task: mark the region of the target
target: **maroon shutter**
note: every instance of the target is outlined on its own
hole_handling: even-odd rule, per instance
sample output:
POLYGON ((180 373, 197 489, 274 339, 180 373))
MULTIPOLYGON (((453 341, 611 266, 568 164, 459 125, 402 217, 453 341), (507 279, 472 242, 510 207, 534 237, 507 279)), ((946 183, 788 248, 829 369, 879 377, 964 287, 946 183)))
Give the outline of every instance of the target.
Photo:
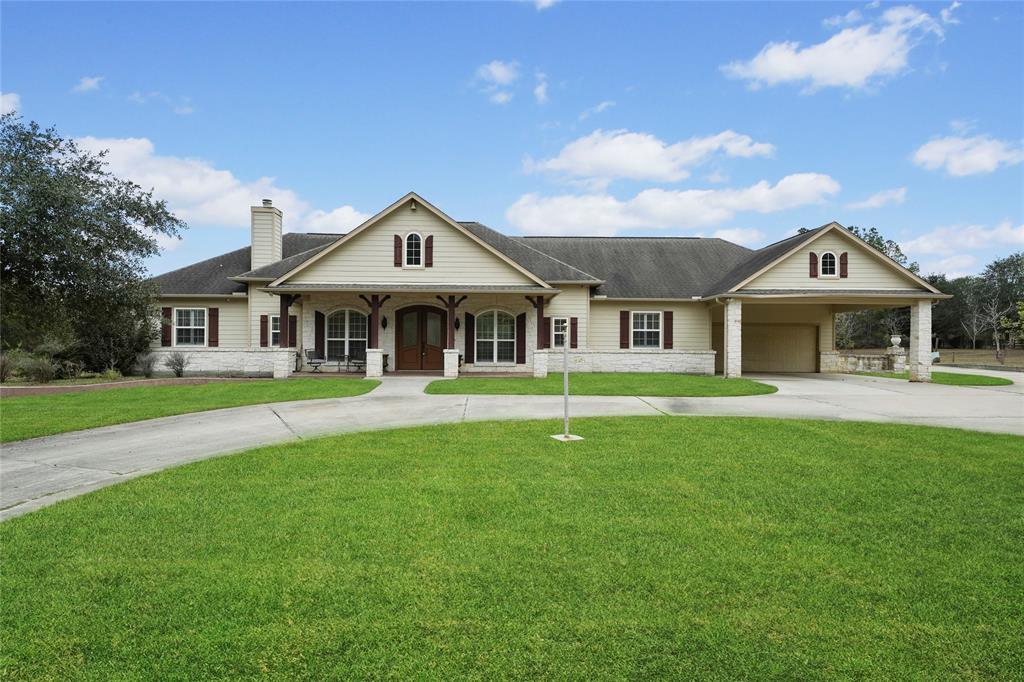
POLYGON ((569 323, 570 321, 570 348, 577 348, 578 344, 578 317, 571 317, 569 323))
POLYGON ((394 267, 402 267, 402 259, 403 241, 401 236, 396 234, 393 239, 394 263, 394 267))
POLYGON ((466 363, 475 363, 475 315, 466 312, 465 317, 465 329, 464 333, 465 347, 464 357, 466 363))
POLYGON ((543 317, 543 318, 543 336, 544 340, 543 347, 546 348, 551 348, 551 318, 547 316, 543 317))
POLYGON ((840 278, 848 278, 848 252, 843 252, 840 256, 839 260, 840 278))
POLYGON ((663 311, 663 349, 673 349, 673 311, 663 311))
POLYGON ((268 315, 260 315, 260 347, 268 347, 268 315))
POLYGON ((619 317, 619 340, 620 348, 625 349, 630 347, 630 314, 628 310, 620 310, 619 317))
POLYGON ((430 235, 425 238, 424 257, 424 261, 425 267, 433 267, 433 236, 430 235))
POLYGON ((318 358, 325 358, 325 315, 319 311, 315 311, 315 351, 318 358))
POLYGON ((163 307, 161 315, 161 346, 172 346, 173 318, 173 309, 170 307, 163 307))
POLYGON ((520 313, 516 318, 516 364, 525 364, 526 360, 526 313, 520 313))
POLYGON ((288 320, 288 337, 289 347, 297 347, 297 315, 289 315, 288 320))
POLYGON ((208 335, 207 342, 209 347, 218 347, 219 341, 219 308, 210 307, 207 314, 208 320, 208 335))
POLYGON ((810 251, 809 258, 809 270, 811 278, 818 278, 818 257, 816 253, 810 251))

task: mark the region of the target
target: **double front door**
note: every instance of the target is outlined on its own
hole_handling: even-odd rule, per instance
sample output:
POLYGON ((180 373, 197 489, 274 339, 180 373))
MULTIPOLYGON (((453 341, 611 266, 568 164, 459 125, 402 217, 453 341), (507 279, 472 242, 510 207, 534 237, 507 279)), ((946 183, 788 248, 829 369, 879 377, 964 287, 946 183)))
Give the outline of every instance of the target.
POLYGON ((446 311, 429 306, 413 306, 397 311, 396 345, 397 355, 396 369, 401 370, 444 370, 444 358, 443 354, 446 332, 446 311))

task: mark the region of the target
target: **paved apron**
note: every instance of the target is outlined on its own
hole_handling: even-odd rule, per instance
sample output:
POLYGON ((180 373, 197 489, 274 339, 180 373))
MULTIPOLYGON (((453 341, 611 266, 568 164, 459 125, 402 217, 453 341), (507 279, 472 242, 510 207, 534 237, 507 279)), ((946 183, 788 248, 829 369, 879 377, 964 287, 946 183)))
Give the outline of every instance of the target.
MULTIPOLYGON (((179 464, 254 447, 326 434, 417 425, 483 420, 561 418, 562 396, 452 396, 423 394, 423 388, 433 377, 386 377, 382 385, 369 394, 356 397, 267 404, 196 413, 81 431, 7 444, 0 447, 0 519, 5 519, 111 484, 179 464)), ((572 397, 571 409, 573 416, 686 415, 751 416, 895 422, 960 428, 1024 435, 1024 373, 1004 373, 1019 383, 1003 387, 962 387, 921 384, 848 375, 752 375, 756 379, 779 387, 774 395, 721 398, 572 397)))

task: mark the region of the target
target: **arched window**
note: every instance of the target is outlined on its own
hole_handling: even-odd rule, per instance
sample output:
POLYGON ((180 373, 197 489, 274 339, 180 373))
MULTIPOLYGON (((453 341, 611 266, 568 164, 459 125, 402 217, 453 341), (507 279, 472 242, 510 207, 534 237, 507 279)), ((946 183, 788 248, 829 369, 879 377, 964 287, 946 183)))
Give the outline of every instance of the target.
POLYGON ((422 239, 420 235, 416 233, 411 233, 406 236, 405 243, 405 265, 416 267, 422 266, 422 239))
POLYGON ((516 330, 515 318, 507 312, 496 310, 480 313, 476 318, 476 363, 515 363, 516 330))
POLYGON ((346 355, 353 359, 365 360, 367 344, 367 316, 357 310, 337 310, 326 317, 326 352, 328 361, 344 361, 346 355))
POLYGON ((821 276, 837 276, 837 260, 835 254, 826 251, 821 257, 821 276))

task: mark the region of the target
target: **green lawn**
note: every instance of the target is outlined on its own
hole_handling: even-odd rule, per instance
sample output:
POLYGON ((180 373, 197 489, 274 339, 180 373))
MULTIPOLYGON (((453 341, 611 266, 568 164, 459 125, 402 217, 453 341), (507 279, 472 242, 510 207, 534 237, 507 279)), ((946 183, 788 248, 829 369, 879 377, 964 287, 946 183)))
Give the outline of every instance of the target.
POLYGON ((9 679, 200 679, 223 678, 326 679, 1014 679, 1024 670, 1024 516, 1024 438, 903 425, 729 418, 654 417, 576 420, 573 428, 587 440, 570 444, 551 441, 556 422, 475 423, 350 435, 276 446, 188 465, 104 489, 0 524, 4 566, 0 579, 0 676, 9 679))
MULTIPOLYGON (((776 392, 776 387, 746 379, 726 379, 721 377, 662 373, 571 373, 570 378, 570 393, 576 395, 692 397, 701 396, 716 397, 767 394, 776 392)), ((559 395, 563 393, 563 378, 561 373, 553 373, 544 378, 520 377, 465 377, 452 380, 440 380, 430 383, 426 389, 426 393, 437 394, 559 395)))
MULTIPOLYGON (((932 371, 931 376, 933 383, 947 385, 978 386, 991 386, 1012 385, 1013 381, 1003 378, 984 375, 954 373, 950 372, 932 371)), ((857 375, 906 380, 909 379, 909 370, 901 373, 889 372, 856 372, 857 375)))
POLYGON ((277 381, 270 380, 219 382, 205 384, 123 387, 86 392, 5 398, 0 401, 0 443, 77 430, 173 415, 261 403, 361 395, 378 386, 380 381, 342 378, 328 379, 296 378, 277 381))

